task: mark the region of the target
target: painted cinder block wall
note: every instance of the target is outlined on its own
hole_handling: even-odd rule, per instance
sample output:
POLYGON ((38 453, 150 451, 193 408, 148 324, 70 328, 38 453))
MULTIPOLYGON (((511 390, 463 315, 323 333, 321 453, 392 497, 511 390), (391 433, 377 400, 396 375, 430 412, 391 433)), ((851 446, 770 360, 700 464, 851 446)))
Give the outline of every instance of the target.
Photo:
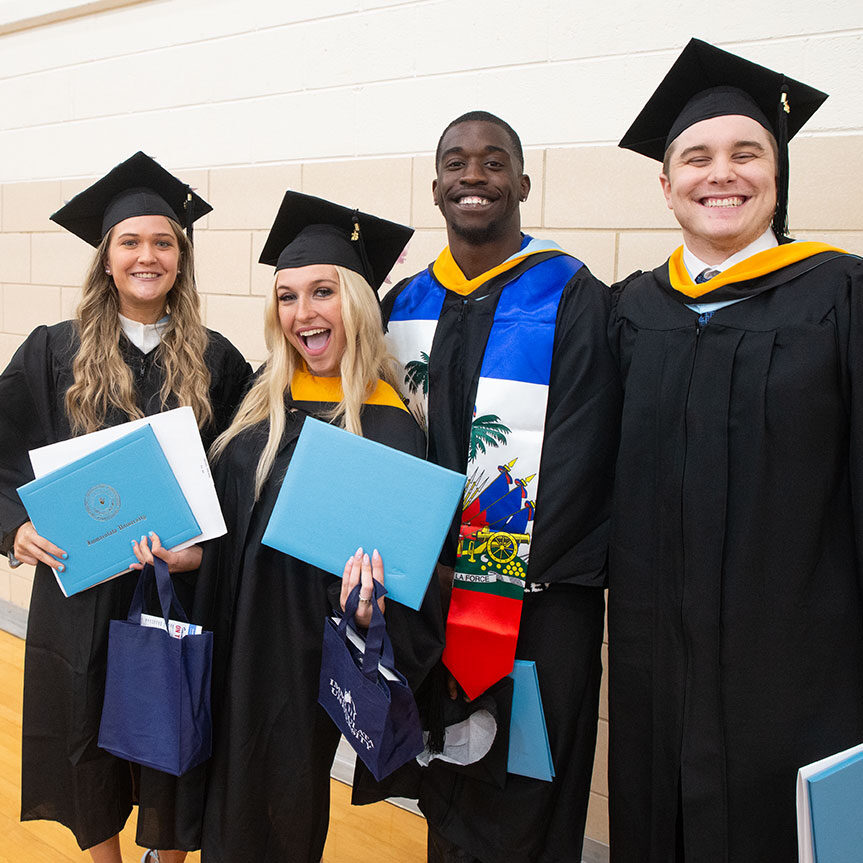
MULTIPOLYGON (((811 4, 798 0, 724 3, 721 17, 711 2, 638 3, 540 0, 527 7, 509 0, 318 1, 313 4, 275 0, 108 0, 89 4, 44 0, 5 2, 0 9, 0 368, 35 326, 68 318, 74 311, 90 248, 48 221, 48 215, 114 164, 141 148, 197 188, 216 208, 195 227, 197 271, 206 324, 228 335, 253 363, 264 358, 261 318, 273 271, 255 263, 282 193, 288 187, 354 205, 416 227, 405 262, 395 267, 393 281, 428 264, 446 241, 443 223, 431 199, 434 145, 445 123, 465 110, 482 107, 507 118, 521 134, 533 187, 522 217, 526 231, 557 240, 607 282, 660 263, 681 240, 656 179, 660 167, 614 145, 688 37, 700 36, 826 90, 832 96, 791 147, 791 222, 793 234, 863 252, 863 103, 863 13, 849 0, 822 1, 815 17, 811 4)), ((29 602, 32 568, 10 569, 0 560, 0 627, 20 628, 29 602)), ((607 707, 603 693, 588 835, 607 842, 607 707)))
POLYGON ((88 3, 54 0, 0 0, 0 182, 95 175, 139 148, 171 165, 191 168, 415 154, 430 151, 444 123, 463 110, 482 106, 509 119, 529 146, 550 147, 616 142, 681 46, 693 35, 722 45, 827 90, 832 97, 807 128, 807 135, 848 134, 863 127, 859 93, 863 63, 863 15, 854 0, 822 0, 816 11, 807 0, 729 0, 719 7, 709 0, 609 0, 601 5, 585 0, 403 0, 136 0, 92 0, 88 3), (45 24, 19 10, 42 7, 92 8, 119 3, 120 7, 45 24))

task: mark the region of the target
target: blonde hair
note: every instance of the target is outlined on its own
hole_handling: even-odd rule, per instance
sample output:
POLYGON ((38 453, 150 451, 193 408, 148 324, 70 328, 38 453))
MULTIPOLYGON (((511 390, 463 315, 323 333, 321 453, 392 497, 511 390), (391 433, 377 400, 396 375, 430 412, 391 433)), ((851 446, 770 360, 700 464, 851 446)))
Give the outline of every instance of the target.
MULTIPOLYGON (((73 364, 73 383, 66 392, 65 405, 73 434, 88 433, 103 427, 110 408, 115 408, 131 420, 144 416, 137 404, 134 379, 120 351, 119 296, 112 277, 105 272, 113 229, 103 239, 94 256, 83 287, 83 295, 75 315, 80 343, 73 364)), ((194 262, 191 244, 178 223, 168 219, 179 246, 179 268, 176 280, 166 299, 170 320, 163 332, 156 360, 165 373, 159 396, 164 409, 173 394, 179 405, 191 405, 201 429, 214 419, 209 393, 211 378, 203 357, 208 343, 208 334, 201 321, 199 297, 194 282, 194 262)))
MULTIPOLYGON (((335 265, 340 288, 341 315, 346 337, 346 347, 340 362, 342 400, 324 415, 326 419, 337 422, 353 434, 362 436, 361 413, 363 403, 373 392, 380 378, 395 388, 397 381, 394 358, 387 351, 382 328, 379 304, 375 294, 365 279, 354 271, 335 265)), ((268 438, 258 461, 255 476, 255 500, 269 476, 285 429, 285 395, 296 371, 304 367, 302 358, 286 338, 280 323, 276 284, 275 280, 266 305, 264 325, 268 357, 261 373, 241 404, 229 428, 217 438, 210 450, 211 459, 216 460, 235 436, 260 423, 268 421, 268 438)))

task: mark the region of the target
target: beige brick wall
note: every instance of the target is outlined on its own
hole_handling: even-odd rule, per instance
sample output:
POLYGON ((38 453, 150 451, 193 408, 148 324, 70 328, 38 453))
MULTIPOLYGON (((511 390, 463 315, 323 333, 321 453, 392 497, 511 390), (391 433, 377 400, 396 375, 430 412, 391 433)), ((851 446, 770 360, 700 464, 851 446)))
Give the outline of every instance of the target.
MULTIPOLYGON (((261 324, 265 297, 273 284, 272 270, 256 261, 285 188, 326 196, 416 227, 405 261, 393 270, 392 282, 427 265, 446 242, 443 223, 432 201, 433 159, 428 155, 387 159, 346 160, 282 166, 218 168, 184 172, 183 177, 214 205, 214 212, 195 225, 197 272, 207 325, 226 334, 255 365, 266 355, 261 324)), ((681 241, 672 215, 666 208, 658 183, 659 165, 607 145, 527 150, 525 167, 532 180, 531 194, 523 209, 523 225, 528 231, 554 240, 583 259, 599 277, 610 283, 636 269, 657 266, 681 241)), ((0 367, 4 367, 27 333, 39 323, 52 323, 72 316, 90 252, 88 246, 59 230, 47 216, 88 183, 88 179, 0 185, 0 367)), ((863 201, 853 180, 863 174, 863 136, 806 138, 792 143, 791 225, 797 237, 827 241, 852 251, 863 251, 863 201)), ((593 783, 588 818, 588 836, 607 843, 607 694, 603 686, 593 783)), ((27 607, 33 575, 29 566, 12 571, 0 560, 0 600, 27 607)))
POLYGON ((23 233, 4 233, 0 237, 0 282, 30 282, 30 235, 23 233))

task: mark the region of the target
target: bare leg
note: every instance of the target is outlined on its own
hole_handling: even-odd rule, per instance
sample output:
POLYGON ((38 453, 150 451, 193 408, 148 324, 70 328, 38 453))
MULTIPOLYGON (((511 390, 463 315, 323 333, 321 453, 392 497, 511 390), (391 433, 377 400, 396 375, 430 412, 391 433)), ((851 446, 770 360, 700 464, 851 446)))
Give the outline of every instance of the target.
POLYGON ((122 863, 122 860, 120 848, 119 835, 116 835, 90 848, 89 852, 94 863, 122 863))

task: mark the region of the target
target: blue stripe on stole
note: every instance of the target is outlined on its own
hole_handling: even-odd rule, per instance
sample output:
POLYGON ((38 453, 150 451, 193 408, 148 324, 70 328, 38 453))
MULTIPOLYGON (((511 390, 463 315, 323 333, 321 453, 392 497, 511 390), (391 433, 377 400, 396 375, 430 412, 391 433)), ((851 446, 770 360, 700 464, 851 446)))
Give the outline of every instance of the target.
POLYGON ((389 320, 391 321, 418 320, 438 320, 443 304, 445 296, 445 290, 431 274, 429 268, 413 279, 401 292, 396 299, 389 320))
POLYGON ((537 264, 525 272, 502 292, 486 348, 480 377, 485 377, 539 384, 547 386, 549 382, 557 313, 563 289, 572 277, 584 264, 570 255, 560 255, 537 264))

